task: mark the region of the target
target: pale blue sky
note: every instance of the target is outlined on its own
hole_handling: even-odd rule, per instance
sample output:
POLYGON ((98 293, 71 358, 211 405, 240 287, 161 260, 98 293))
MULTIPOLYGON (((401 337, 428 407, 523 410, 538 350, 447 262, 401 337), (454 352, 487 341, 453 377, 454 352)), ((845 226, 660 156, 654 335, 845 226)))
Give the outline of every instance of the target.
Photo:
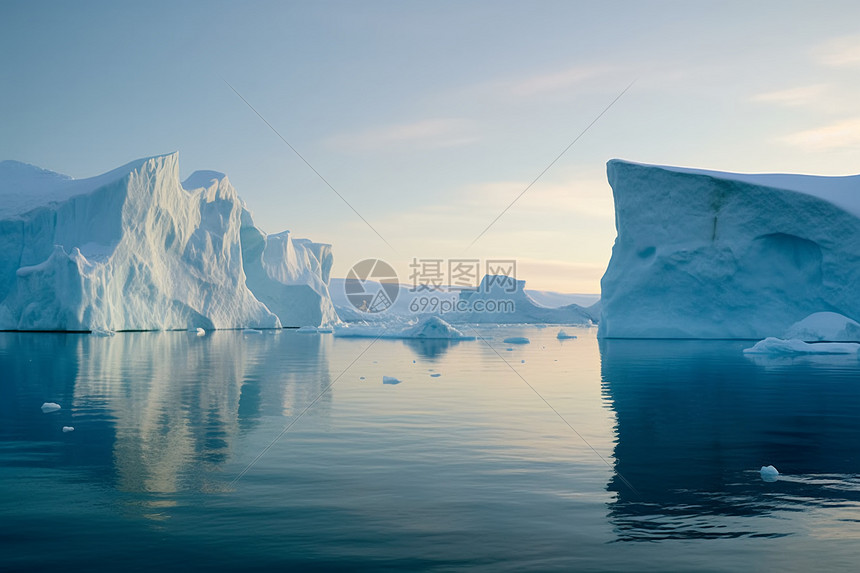
POLYGON ((854 2, 735 2, 244 2, 5 2, 0 3, 0 159, 16 159, 79 177, 93 176, 140 157, 179 150, 183 176, 201 168, 226 172, 267 232, 284 230, 334 245, 337 277, 362 258, 381 257, 394 264, 405 281, 411 258, 516 258, 529 287, 574 292, 596 292, 615 236, 611 192, 605 181, 605 162, 611 158, 739 171, 850 174, 860 172, 860 10, 854 2), (223 84, 222 76, 247 98, 397 249, 396 254, 380 240, 223 84), (473 248, 466 245, 633 79, 637 83, 473 248))

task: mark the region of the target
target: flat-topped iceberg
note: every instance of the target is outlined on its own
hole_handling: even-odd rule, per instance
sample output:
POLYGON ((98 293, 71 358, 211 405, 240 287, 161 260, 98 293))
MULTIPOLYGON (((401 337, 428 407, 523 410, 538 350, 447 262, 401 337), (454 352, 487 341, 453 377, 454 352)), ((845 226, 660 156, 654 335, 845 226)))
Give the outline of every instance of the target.
POLYGON ((177 153, 138 160, 96 178, 77 180, 18 162, 0 162, 0 330, 29 330, 99 331, 240 328, 268 328, 326 324, 337 320, 327 289, 331 260, 330 246, 291 238, 287 232, 269 237, 254 225, 251 215, 225 175, 217 172, 196 172, 181 185, 177 153))
POLYGON ((771 336, 783 336, 790 326, 817 312, 834 312, 857 320, 860 312, 860 177, 821 177, 794 175, 745 175, 644 165, 615 160, 608 162, 607 170, 615 201, 617 235, 610 262, 602 280, 602 313, 598 335, 605 338, 716 338, 761 339, 771 336))
POLYGON ((854 343, 838 343, 834 342, 818 343, 809 343, 795 339, 782 339, 774 337, 769 337, 757 342, 753 347, 742 350, 746 354, 785 355, 819 355, 842 354, 857 354, 860 344, 854 343))

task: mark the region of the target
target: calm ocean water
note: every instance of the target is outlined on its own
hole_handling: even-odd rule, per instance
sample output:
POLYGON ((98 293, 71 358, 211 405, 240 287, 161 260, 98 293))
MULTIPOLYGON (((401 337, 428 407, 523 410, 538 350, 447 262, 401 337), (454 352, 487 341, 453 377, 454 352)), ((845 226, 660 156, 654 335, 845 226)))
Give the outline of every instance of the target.
POLYGON ((482 340, 454 344, 336 338, 288 331, 247 336, 239 332, 189 333, 124 333, 108 339, 86 335, 0 333, 0 568, 4 570, 266 570, 275 568, 303 570, 686 571, 854 570, 860 562, 860 362, 857 357, 747 358, 740 351, 751 343, 691 341, 596 341, 594 329, 570 329, 579 339, 558 341, 555 327, 481 328, 482 340), (773 463, 783 474, 776 483, 763 483, 757 469, 773 463), (507 336, 528 336, 531 345, 504 345, 507 336), (61 411, 43 414, 42 402, 59 402, 61 411), (401 384, 382 384, 383 375, 397 377, 401 384))

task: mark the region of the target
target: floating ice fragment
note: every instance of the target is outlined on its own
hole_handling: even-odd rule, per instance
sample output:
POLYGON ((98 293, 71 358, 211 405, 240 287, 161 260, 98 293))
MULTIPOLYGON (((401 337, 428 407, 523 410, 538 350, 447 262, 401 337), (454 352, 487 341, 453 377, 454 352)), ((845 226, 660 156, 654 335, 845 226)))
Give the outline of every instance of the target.
POLYGON ((383 384, 388 384, 395 385, 401 383, 401 380, 398 379, 394 377, 387 376, 383 376, 383 384))
POLYGON ((530 340, 526 337, 511 337, 503 339, 503 342, 507 344, 529 344, 530 340))
POLYGON ((521 359, 521 363, 525 363, 525 362, 524 358, 522 361, 521 359))
POLYGON ((362 376, 358 379, 363 380, 365 380, 365 378, 366 377, 362 376))
POLYGON ((64 433, 74 432, 75 428, 71 426, 63 426, 62 431, 64 433))
POLYGON ((817 343, 811 344, 795 339, 784 340, 779 338, 769 337, 757 342, 753 347, 742 350, 746 354, 762 354, 781 355, 804 354, 856 354, 860 348, 860 344, 850 343, 817 343))
POLYGON ((442 375, 439 373, 433 373, 435 374, 430 374, 430 377, 435 377, 433 378, 439 377, 442 375))
POLYGON ((61 409, 61 407, 59 404, 51 402, 45 402, 41 407, 42 413, 48 413, 57 411, 61 409))
POLYGON ((199 336, 203 336, 207 333, 206 332, 203 328, 197 328, 196 331, 196 335, 199 336))
POLYGON ((763 481, 768 482, 774 482, 778 480, 779 472, 772 464, 768 466, 762 466, 760 470, 760 474, 763 481))
POLYGON ((104 337, 111 337, 115 335, 114 331, 107 329, 94 329, 89 333, 93 336, 104 337))
POLYGON ((576 335, 572 335, 568 334, 563 330, 560 330, 557 335, 557 339, 561 340, 570 339, 576 339, 577 337, 576 335))
POLYGON ((261 335, 262 331, 257 329, 247 328, 242 331, 244 335, 261 335))
POLYGON ((509 348, 511 347, 507 348, 506 347, 506 351, 513 351, 513 348, 509 348))

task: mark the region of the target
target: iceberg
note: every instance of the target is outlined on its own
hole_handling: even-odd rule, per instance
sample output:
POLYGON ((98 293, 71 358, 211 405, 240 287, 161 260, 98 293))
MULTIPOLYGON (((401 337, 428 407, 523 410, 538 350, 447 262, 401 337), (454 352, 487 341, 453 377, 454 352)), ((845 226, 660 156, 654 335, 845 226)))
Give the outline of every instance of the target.
POLYGON ((337 320, 326 285, 332 260, 330 246, 290 237, 289 232, 270 236, 255 226, 251 215, 224 174, 200 170, 180 184, 178 153, 137 160, 100 176, 79 180, 14 161, 0 163, 0 330, 108 331, 241 328, 269 328, 326 324, 337 320))
POLYGON ((649 338, 758 339, 783 335, 792 325, 814 313, 833 312, 849 317, 860 317, 860 300, 856 288, 860 280, 860 176, 832 177, 793 175, 748 175, 647 165, 612 159, 606 167, 615 202, 617 236, 609 265, 602 279, 601 314, 598 336, 602 338, 649 338))
POLYGON ((352 338, 372 338, 418 340, 445 340, 456 341, 475 340, 474 336, 467 335, 437 316, 427 316, 413 324, 404 325, 399 323, 364 325, 355 325, 341 326, 334 329, 335 337, 352 338))
POLYGON ((809 342, 860 342, 860 324, 853 320, 840 314, 832 312, 818 312, 810 315, 789 327, 783 338, 797 339, 809 342))
POLYGON ((769 337, 758 342, 753 347, 742 350, 746 354, 791 355, 857 354, 860 349, 860 344, 852 343, 837 343, 833 342, 812 344, 796 339, 787 340, 773 337, 769 337))
POLYGON ((556 324, 589 325, 598 322, 600 301, 587 308, 574 303, 555 308, 547 307, 537 303, 525 290, 525 281, 502 275, 484 275, 477 289, 463 290, 459 293, 458 311, 447 315, 451 321, 471 323, 524 324, 556 324))

